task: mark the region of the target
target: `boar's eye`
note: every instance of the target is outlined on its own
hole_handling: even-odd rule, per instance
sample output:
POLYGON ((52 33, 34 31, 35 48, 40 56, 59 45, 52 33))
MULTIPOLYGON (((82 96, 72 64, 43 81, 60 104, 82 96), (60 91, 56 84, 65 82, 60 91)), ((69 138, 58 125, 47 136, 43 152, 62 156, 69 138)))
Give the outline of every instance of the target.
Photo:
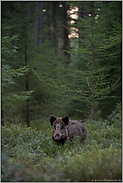
POLYGON ((62 130, 64 127, 64 125, 61 125, 60 129, 62 130))

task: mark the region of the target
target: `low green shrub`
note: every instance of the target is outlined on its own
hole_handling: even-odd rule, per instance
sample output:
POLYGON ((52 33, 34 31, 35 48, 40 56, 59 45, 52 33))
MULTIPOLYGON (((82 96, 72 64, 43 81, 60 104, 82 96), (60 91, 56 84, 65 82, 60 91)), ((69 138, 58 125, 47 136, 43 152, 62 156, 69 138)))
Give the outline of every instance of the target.
POLYGON ((20 165, 22 164, 16 162, 16 163, 13 164, 13 161, 11 157, 10 159, 6 153, 2 153, 1 158, 1 166, 2 164, 1 169, 1 181, 4 182, 14 182, 12 181, 16 182, 21 181, 21 177, 20 176, 16 176, 15 178, 15 175, 16 173, 21 171, 23 169, 24 165, 20 165))
POLYGON ((3 181, 90 181, 100 179, 98 180, 111 179, 121 180, 121 160, 122 138, 121 128, 117 127, 114 125, 110 125, 106 122, 99 121, 95 121, 91 122, 89 121, 84 124, 88 132, 88 135, 84 145, 80 141, 80 137, 75 137, 72 143, 67 141, 64 146, 56 144, 52 139, 52 126, 48 123, 43 123, 41 129, 35 129, 31 127, 27 127, 23 125, 18 124, 14 124, 3 126, 1 130, 1 148, 3 153, 2 160, 2 177, 1 175, 3 181))
MULTIPOLYGON (((61 157, 55 161, 50 161, 45 165, 44 169, 48 170, 47 171, 47 177, 50 177, 50 181, 60 181, 58 180, 65 181, 73 181, 77 182, 82 181, 89 181, 109 179, 112 180, 121 180, 122 173, 121 169, 121 157, 121 150, 115 150, 115 152, 113 147, 108 148, 110 149, 98 150, 94 150, 91 152, 83 152, 83 150, 81 150, 78 154, 74 153, 73 155, 69 155, 65 157, 61 157)), ((42 181, 46 181, 45 179, 42 181)))

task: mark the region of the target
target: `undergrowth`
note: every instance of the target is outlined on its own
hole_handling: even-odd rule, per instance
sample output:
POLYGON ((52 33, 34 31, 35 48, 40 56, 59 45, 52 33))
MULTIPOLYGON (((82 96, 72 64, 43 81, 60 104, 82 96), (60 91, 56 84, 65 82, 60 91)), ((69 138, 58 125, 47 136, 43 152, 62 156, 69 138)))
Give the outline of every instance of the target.
POLYGON ((121 165, 121 159, 122 137, 121 128, 114 125, 110 125, 106 122, 100 121, 93 121, 93 123, 86 121, 84 125, 88 132, 88 135, 85 144, 80 143, 80 138, 76 137, 72 142, 66 142, 64 146, 58 145, 53 141, 51 137, 52 133, 52 127, 49 122, 43 123, 41 129, 35 129, 31 127, 27 127, 19 124, 7 124, 1 128, 1 133, 2 137, 1 138, 2 160, 1 164, 2 168, 1 181, 11 181, 15 182, 26 181, 77 181, 104 181, 108 180, 115 181, 121 181, 122 170, 121 165))

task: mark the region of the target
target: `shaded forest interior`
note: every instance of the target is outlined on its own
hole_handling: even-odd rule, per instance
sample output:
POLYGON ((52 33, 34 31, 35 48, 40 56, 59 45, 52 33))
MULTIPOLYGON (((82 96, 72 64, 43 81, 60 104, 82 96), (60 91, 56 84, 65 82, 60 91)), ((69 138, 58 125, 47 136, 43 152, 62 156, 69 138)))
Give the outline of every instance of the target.
POLYGON ((110 117, 120 109, 121 103, 121 80, 122 50, 122 1, 116 1, 60 1, 2 1, 1 4, 1 68, 2 77, 1 94, 1 111, 2 125, 7 121, 13 123, 26 123, 28 127, 32 125, 37 126, 52 114, 56 116, 63 116, 67 114, 71 118, 81 120, 92 119, 90 120, 106 119, 110 117))

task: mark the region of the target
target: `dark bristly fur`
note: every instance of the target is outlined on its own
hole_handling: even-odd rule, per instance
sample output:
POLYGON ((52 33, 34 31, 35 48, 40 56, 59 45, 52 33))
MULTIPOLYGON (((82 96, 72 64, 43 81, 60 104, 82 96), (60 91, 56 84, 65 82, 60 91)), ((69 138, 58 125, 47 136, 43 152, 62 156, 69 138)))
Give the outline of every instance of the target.
POLYGON ((83 141, 84 142, 87 136, 87 132, 84 126, 82 125, 84 124, 77 121, 71 120, 70 121, 67 115, 62 118, 57 118, 52 115, 51 114, 50 122, 53 127, 54 127, 52 135, 52 139, 58 143, 64 144, 65 140, 69 140, 71 141, 74 137, 75 136, 79 136, 81 137, 81 141, 83 141))

